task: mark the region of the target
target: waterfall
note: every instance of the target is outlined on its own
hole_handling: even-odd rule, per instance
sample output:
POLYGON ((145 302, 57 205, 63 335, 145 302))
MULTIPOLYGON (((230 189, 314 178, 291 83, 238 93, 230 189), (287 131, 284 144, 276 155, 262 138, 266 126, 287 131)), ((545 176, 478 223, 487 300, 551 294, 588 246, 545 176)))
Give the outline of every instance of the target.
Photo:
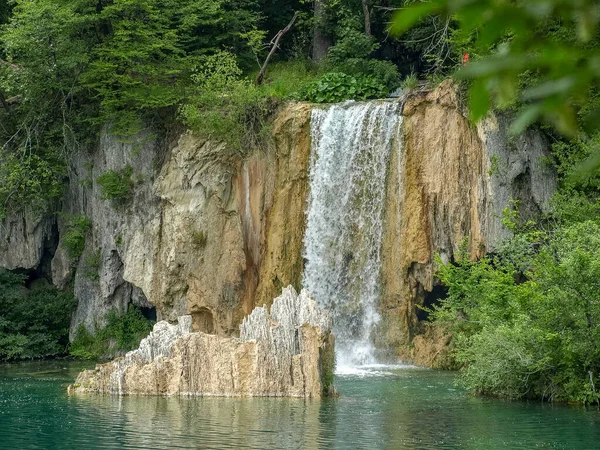
POLYGON ((338 368, 375 363, 371 334, 380 317, 377 311, 380 293, 381 254, 387 171, 393 143, 398 137, 401 122, 400 103, 388 101, 371 102, 349 102, 333 105, 325 109, 313 108, 311 120, 311 132, 312 144, 310 170, 310 191, 307 213, 307 227, 304 239, 304 256, 306 260, 303 284, 321 304, 334 313, 338 368))

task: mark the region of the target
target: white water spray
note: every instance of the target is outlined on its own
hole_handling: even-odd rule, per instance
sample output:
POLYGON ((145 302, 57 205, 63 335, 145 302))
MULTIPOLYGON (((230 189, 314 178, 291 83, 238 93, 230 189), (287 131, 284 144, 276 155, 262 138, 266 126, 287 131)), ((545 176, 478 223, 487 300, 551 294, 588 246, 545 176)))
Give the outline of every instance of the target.
POLYGON ((377 309, 380 293, 381 254, 387 171, 394 140, 398 137, 401 121, 400 104, 396 102, 380 101, 376 102, 350 102, 334 105, 326 109, 313 109, 311 120, 312 147, 310 173, 310 193, 307 214, 307 227, 304 239, 304 255, 306 261, 303 284, 321 304, 331 310, 334 314, 338 367, 341 369, 375 363, 371 334, 374 326, 379 320, 377 309))

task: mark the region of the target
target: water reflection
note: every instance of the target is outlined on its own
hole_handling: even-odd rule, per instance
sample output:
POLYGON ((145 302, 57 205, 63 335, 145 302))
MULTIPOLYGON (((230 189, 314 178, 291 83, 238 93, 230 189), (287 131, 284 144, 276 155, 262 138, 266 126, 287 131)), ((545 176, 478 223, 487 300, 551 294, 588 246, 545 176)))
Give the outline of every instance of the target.
POLYGON ((118 430, 121 443, 128 447, 153 448, 319 448, 319 420, 320 402, 307 402, 297 399, 278 399, 184 398, 122 397, 96 396, 90 395, 68 399, 72 408, 76 409, 83 422, 88 420, 105 429, 118 430))
POLYGON ((0 366, 0 448, 14 449, 45 448, 140 448, 157 449, 170 448, 337 449, 494 449, 498 448, 595 449, 600 441, 600 415, 599 411, 531 403, 511 403, 472 397, 453 387, 452 374, 424 370, 392 368, 390 374, 377 376, 349 375, 336 379, 342 396, 338 399, 306 402, 298 399, 177 398, 89 396, 68 397, 65 393, 66 384, 73 380, 81 365, 63 367, 64 363, 42 363, 35 365, 0 366))

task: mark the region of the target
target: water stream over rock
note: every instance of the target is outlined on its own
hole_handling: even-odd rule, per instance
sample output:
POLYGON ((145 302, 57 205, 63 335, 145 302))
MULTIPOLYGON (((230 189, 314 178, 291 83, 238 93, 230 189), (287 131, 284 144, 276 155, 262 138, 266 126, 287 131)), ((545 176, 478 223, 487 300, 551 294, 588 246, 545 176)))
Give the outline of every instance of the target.
POLYGON ((304 238, 304 255, 306 262, 303 284, 321 304, 334 313, 338 371, 344 371, 350 367, 375 363, 371 334, 375 325, 379 320, 377 309, 380 293, 381 251, 383 235, 383 223, 387 175, 391 152, 398 137, 402 120, 400 113, 401 104, 397 102, 381 101, 377 102, 349 102, 333 105, 325 109, 313 108, 311 122, 312 149, 310 171, 310 191, 307 213, 307 226, 304 238))

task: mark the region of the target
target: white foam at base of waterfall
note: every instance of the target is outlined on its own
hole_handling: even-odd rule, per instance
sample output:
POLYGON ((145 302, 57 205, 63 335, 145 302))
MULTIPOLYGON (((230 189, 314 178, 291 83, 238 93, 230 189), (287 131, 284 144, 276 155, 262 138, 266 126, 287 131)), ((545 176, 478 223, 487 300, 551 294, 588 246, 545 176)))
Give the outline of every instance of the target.
POLYGON ((381 253, 387 170, 394 141, 398 138, 401 122, 400 103, 388 101, 351 102, 313 109, 311 120, 311 132, 312 146, 310 172, 310 191, 307 213, 307 227, 304 239, 304 256, 306 260, 303 285, 322 305, 334 314, 338 371, 376 362, 371 334, 380 317, 377 310, 380 294, 381 253))
POLYGON ((395 375, 394 371, 411 369, 420 370, 425 370, 425 368, 408 364, 368 364, 357 366, 348 366, 337 368, 335 372, 336 376, 347 377, 357 377, 362 378, 395 375))

